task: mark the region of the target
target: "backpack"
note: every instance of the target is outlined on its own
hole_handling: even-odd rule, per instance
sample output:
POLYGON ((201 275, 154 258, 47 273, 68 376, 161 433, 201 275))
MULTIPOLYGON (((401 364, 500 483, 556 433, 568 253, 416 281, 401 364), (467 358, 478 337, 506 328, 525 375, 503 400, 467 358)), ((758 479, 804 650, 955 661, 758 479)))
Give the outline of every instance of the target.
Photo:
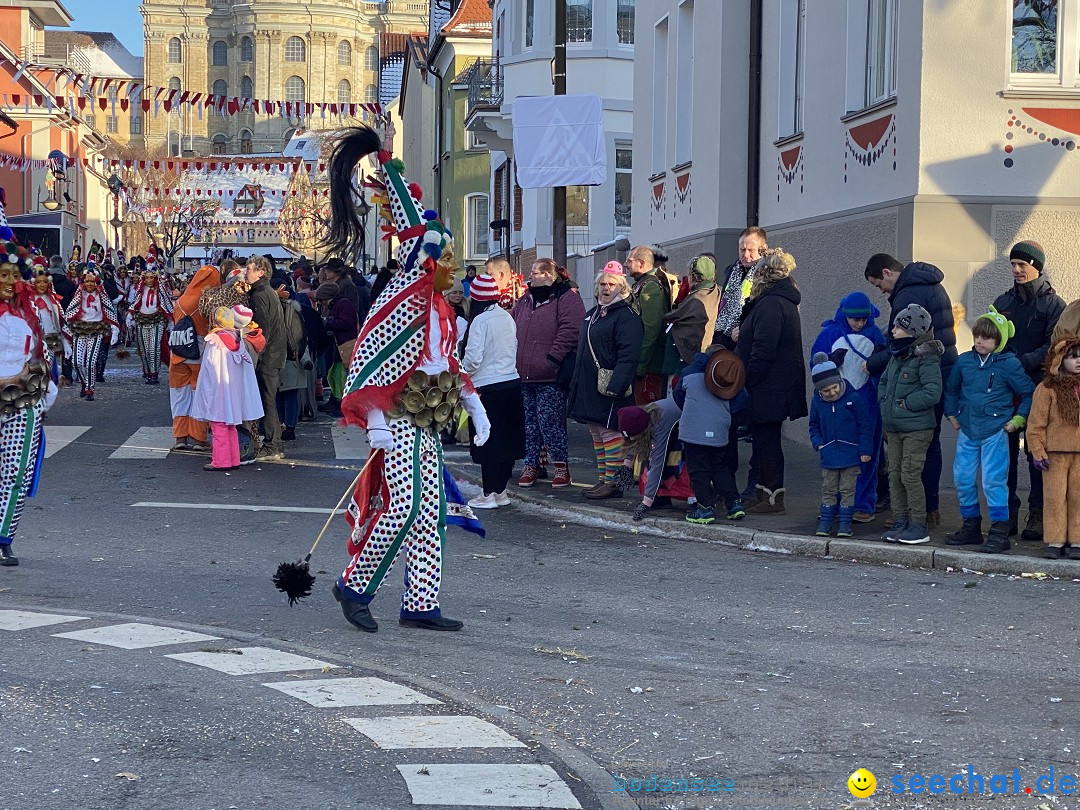
POLYGON ((291 300, 282 300, 283 320, 285 329, 287 349, 287 360, 298 360, 300 355, 300 349, 304 336, 303 324, 291 300))

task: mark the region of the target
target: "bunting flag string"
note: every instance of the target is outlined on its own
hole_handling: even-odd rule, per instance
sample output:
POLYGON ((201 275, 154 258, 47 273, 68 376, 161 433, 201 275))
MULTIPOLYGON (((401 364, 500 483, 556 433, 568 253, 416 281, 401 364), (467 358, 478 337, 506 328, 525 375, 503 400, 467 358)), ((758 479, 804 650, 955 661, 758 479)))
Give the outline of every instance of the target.
MULTIPOLYGON (((145 186, 132 189, 154 197, 170 196, 175 197, 204 197, 208 199, 226 197, 231 198, 240 192, 240 189, 227 189, 209 190, 173 187, 150 187, 145 186)), ((328 197, 329 191, 325 189, 313 189, 306 192, 293 189, 273 189, 261 188, 261 194, 268 196, 291 197, 303 197, 307 195, 328 197)))

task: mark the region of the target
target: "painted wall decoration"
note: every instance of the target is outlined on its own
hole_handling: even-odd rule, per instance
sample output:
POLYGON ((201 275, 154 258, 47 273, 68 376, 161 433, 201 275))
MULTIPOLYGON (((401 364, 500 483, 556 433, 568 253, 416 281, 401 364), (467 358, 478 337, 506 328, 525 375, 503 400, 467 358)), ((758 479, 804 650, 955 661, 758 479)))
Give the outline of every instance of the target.
POLYGON ((651 182, 651 192, 652 204, 650 208, 650 224, 654 222, 662 212, 663 216, 662 218, 666 220, 666 178, 660 177, 651 182))
POLYGON ((844 173, 844 183, 848 180, 848 167, 851 160, 865 167, 871 166, 886 156, 891 146, 892 168, 895 172, 897 168, 896 127, 895 113, 888 113, 882 117, 850 127, 846 133, 844 173))
POLYGON ((791 186, 798 177, 800 195, 804 189, 804 180, 803 151, 802 144, 779 152, 777 168, 778 172, 777 189, 777 202, 781 201, 782 183, 791 186))
POLYGON ((1013 142, 1017 134, 1028 134, 1049 146, 1063 149, 1071 153, 1077 149, 1079 138, 1067 135, 1080 136, 1080 108, 1051 108, 1023 107, 1018 114, 1010 108, 1007 125, 1004 166, 1011 169, 1016 163, 1013 156, 1014 146, 1013 142), (1057 130, 1069 135, 1055 134, 1052 130, 1057 130))
POLYGON ((676 176, 675 181, 673 211, 673 219, 678 215, 680 207, 686 207, 688 213, 693 210, 691 204, 692 198, 692 193, 691 172, 687 172, 676 176))

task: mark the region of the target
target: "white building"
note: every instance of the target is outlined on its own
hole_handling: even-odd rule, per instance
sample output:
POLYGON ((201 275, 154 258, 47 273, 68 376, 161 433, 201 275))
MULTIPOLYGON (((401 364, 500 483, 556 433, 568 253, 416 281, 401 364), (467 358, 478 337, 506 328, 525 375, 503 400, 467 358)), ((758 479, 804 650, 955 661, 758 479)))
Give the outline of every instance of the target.
MULTIPOLYGON (((552 61, 554 54, 554 4, 541 0, 493 0, 492 58, 481 62, 470 83, 466 128, 491 150, 491 218, 508 226, 494 231, 492 253, 509 252, 513 264, 525 271, 537 257, 552 256, 552 190, 519 188, 514 179, 512 108, 515 97, 553 94, 552 61)), ((568 254, 588 255, 593 246, 629 232, 632 217, 630 201, 633 148, 634 0, 567 0, 567 94, 597 94, 602 101, 608 168, 607 180, 603 185, 570 187, 567 194, 568 254)))
POLYGON ((699 251, 714 250, 723 264, 734 259, 737 232, 754 221, 769 230, 769 242, 795 254, 803 297, 802 318, 807 345, 845 292, 867 288, 862 273, 869 255, 887 251, 903 261, 918 259, 941 267, 954 303, 965 308, 967 324, 1011 284, 1007 251, 1016 240, 1035 239, 1046 247, 1049 278, 1067 301, 1080 297, 1080 276, 1071 270, 1080 264, 1080 46, 1076 24, 1080 0, 991 2, 924 0, 754 0, 721 3, 702 0, 638 0, 636 28, 634 218, 632 241, 669 245, 677 268, 699 251), (760 19, 761 90, 752 91, 755 19, 760 19))

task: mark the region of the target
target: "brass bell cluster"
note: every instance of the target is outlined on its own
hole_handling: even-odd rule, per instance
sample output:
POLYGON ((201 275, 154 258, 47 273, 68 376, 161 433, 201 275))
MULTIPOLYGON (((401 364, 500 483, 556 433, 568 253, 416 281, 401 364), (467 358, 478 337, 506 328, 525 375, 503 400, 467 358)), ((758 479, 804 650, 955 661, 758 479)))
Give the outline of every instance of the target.
POLYGON ((461 375, 443 371, 436 375, 430 375, 417 369, 408 379, 405 391, 399 397, 387 415, 393 419, 408 418, 416 426, 422 428, 434 427, 437 432, 457 419, 460 412, 462 382, 461 375))
POLYGON ((48 370, 44 364, 34 362, 26 365, 19 376, 4 381, 0 386, 0 412, 5 416, 12 416, 18 411, 32 406, 42 399, 48 386, 48 370))

